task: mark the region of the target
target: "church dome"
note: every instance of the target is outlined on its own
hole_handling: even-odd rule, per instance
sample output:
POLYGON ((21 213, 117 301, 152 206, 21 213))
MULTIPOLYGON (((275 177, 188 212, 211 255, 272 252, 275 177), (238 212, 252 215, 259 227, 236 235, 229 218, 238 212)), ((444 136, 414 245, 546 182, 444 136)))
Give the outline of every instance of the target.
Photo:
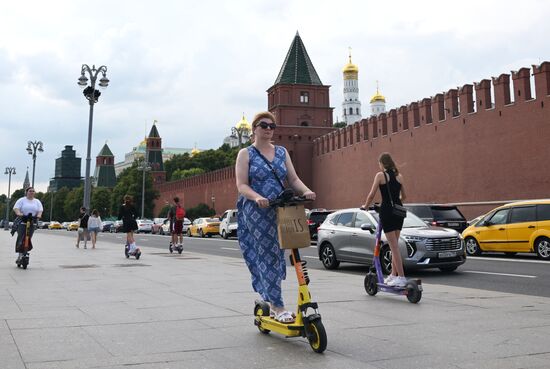
POLYGON ((349 59, 348 63, 345 65, 342 71, 343 71, 344 75, 349 75, 349 74, 353 75, 357 75, 359 71, 357 65, 356 65, 352 63, 351 54, 351 49, 350 47, 349 59))
POLYGON ((193 156, 201 152, 200 150, 195 147, 195 149, 194 147, 191 151, 191 156, 193 156))
POLYGON ((371 97, 370 103, 379 102, 384 102, 385 104, 386 100, 385 97, 379 93, 378 89, 376 93, 372 98, 371 97))
POLYGON ((239 129, 245 129, 251 131, 252 129, 252 128, 250 124, 245 117, 243 112, 243 114, 242 119, 236 124, 236 128, 239 129))
POLYGON ((140 152, 146 153, 147 146, 146 139, 143 139, 136 148, 135 151, 140 152))

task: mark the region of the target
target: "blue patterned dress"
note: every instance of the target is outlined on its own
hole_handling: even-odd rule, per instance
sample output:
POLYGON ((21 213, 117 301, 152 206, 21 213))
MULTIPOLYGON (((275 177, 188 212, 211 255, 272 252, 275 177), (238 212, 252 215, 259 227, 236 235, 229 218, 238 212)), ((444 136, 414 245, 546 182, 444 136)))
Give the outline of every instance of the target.
MULTIPOLYGON (((241 251, 251 274, 253 289, 260 294, 263 300, 269 302, 278 307, 284 306, 281 290, 281 281, 286 278, 286 267, 284 253, 279 247, 276 223, 276 211, 272 208, 259 208, 255 202, 240 195, 237 205, 238 211, 238 235, 241 251)), ((275 199, 282 190, 281 185, 274 176, 269 167, 253 148, 248 147, 249 159, 249 186, 257 193, 268 199, 275 199)), ((275 146, 275 157, 271 163, 281 181, 285 181, 287 176, 286 157, 286 150, 280 146, 275 146)))

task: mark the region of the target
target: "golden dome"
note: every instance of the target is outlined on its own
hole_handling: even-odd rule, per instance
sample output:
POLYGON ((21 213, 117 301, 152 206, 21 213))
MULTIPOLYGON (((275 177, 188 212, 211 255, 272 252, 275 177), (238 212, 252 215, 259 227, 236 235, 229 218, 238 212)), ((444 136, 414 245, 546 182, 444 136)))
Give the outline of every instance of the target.
POLYGON ((201 152, 198 148, 197 150, 196 143, 195 146, 191 151, 191 156, 193 156, 201 152))
POLYGON ((351 54, 351 49, 350 47, 349 54, 349 59, 348 63, 344 66, 343 70, 342 70, 344 74, 358 74, 359 71, 357 66, 356 65, 352 63, 351 54))
POLYGON ((251 125, 250 124, 246 119, 243 112, 243 114, 242 119, 236 124, 236 128, 239 129, 245 129, 251 131, 252 129, 251 125))
POLYGON ((385 97, 381 94, 380 94, 378 86, 378 80, 377 82, 377 87, 376 94, 371 98, 370 103, 379 102, 384 102, 385 104, 386 100, 385 97))

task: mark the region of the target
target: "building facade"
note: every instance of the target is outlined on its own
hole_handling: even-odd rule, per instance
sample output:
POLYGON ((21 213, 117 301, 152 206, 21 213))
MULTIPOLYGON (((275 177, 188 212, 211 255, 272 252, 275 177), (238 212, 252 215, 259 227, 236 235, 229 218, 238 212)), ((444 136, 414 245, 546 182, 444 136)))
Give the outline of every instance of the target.
POLYGON ((351 51, 350 51, 348 63, 343 67, 344 99, 342 106, 342 118, 345 123, 349 125, 361 120, 361 103, 359 97, 358 75, 359 71, 357 66, 352 63, 351 55, 351 51))
POLYGON ((74 150, 72 145, 66 145, 64 150, 61 153, 61 157, 57 158, 55 162, 55 176, 50 180, 50 184, 48 188, 48 192, 55 192, 64 187, 71 189, 80 186, 82 182, 81 169, 81 158, 76 157, 76 151, 74 150))

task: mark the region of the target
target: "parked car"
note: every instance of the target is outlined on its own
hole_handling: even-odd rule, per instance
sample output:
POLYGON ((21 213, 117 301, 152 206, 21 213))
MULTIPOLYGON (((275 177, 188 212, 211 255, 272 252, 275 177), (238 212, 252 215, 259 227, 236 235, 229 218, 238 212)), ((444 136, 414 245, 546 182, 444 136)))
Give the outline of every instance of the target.
POLYGON ((113 226, 115 222, 113 221, 103 221, 101 225, 101 231, 104 232, 110 232, 111 227, 113 226))
POLYGON ((62 229, 67 229, 68 225, 69 227, 70 222, 63 222, 62 224, 61 222, 62 229))
POLYGON ((48 226, 48 229, 51 230, 59 229, 63 229, 61 224, 60 223, 56 221, 52 221, 48 226))
POLYGON ((161 234, 160 231, 161 228, 166 218, 155 218, 153 219, 152 232, 154 234, 161 234))
POLYGON ((204 237, 206 236, 210 237, 219 233, 219 228, 220 222, 218 218, 196 218, 188 229, 187 234, 189 237, 196 236, 204 237))
POLYGON ((237 230, 238 226, 237 219, 238 212, 237 209, 229 209, 231 210, 226 210, 220 219, 219 233, 225 240, 229 237, 237 237, 237 230))
POLYGON ((468 226, 466 219, 457 207, 457 206, 452 205, 422 204, 404 204, 407 209, 432 226, 436 226, 455 229, 459 232, 463 232, 468 226))
POLYGON ((466 229, 463 233, 466 245, 466 252, 470 255, 479 255, 484 251, 503 252, 509 255, 514 255, 519 252, 535 252, 542 260, 550 260, 550 199, 546 200, 535 200, 508 204, 492 210, 479 221, 466 229))
POLYGON ((333 213, 333 210, 319 209, 312 209, 307 215, 307 222, 309 227, 310 237, 312 240, 316 240, 318 236, 317 234, 317 230, 324 221, 329 214, 333 213))
POLYGON ((148 219, 140 219, 136 220, 138 228, 136 232, 137 233, 151 233, 152 231, 153 221, 152 221, 148 219))
POLYGON ((111 233, 118 233, 123 231, 122 226, 123 228, 123 224, 122 220, 116 220, 110 228, 109 231, 111 233))
MULTIPOLYGON (((341 262, 348 262, 372 265, 375 242, 375 233, 379 218, 376 212, 354 208, 336 211, 328 216, 318 230, 318 246, 319 258, 326 269, 336 269, 341 262), (367 226, 368 230, 361 229, 362 224, 367 226)), ((399 246, 405 269, 438 268, 442 271, 451 272, 466 261, 466 255, 464 248, 464 242, 460 234, 455 230, 427 225, 424 221, 409 211, 404 221, 399 241, 399 246)), ((390 274, 392 255, 387 241, 383 234, 380 255, 381 264, 384 274, 390 274)))
POLYGON ((44 221, 38 221, 37 224, 37 228, 40 229, 48 229, 48 226, 50 222, 44 221))
POLYGON ((79 227, 80 224, 79 221, 74 221, 69 223, 66 228, 67 231, 77 231, 79 227))
MULTIPOLYGON (((159 230, 160 235, 169 235, 171 234, 170 227, 170 219, 165 219, 165 220, 159 230)), ((188 218, 184 218, 182 232, 182 234, 187 234, 189 228, 192 223, 191 222, 188 218)))

